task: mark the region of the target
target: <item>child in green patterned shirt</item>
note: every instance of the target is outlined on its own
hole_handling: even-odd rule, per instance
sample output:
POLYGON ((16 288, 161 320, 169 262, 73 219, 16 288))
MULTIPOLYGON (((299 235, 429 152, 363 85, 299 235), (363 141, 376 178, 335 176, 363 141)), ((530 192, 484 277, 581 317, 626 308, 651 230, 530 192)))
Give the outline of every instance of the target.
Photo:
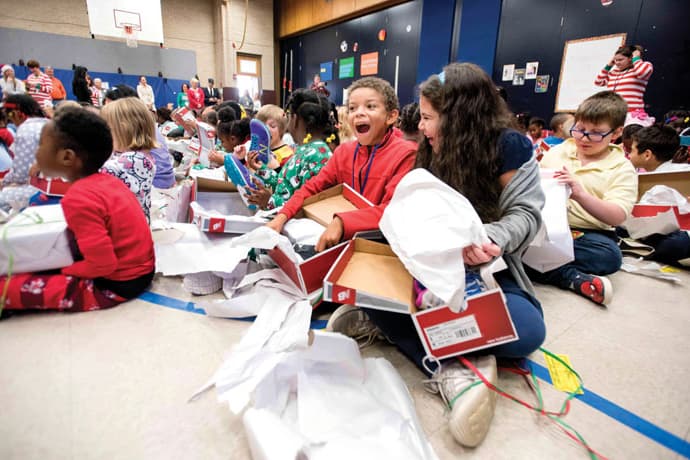
POLYGON ((326 99, 311 90, 299 89, 294 92, 287 106, 288 120, 288 131, 299 144, 295 153, 281 168, 278 173, 262 164, 257 158, 258 152, 250 152, 247 157, 248 166, 256 171, 256 175, 262 179, 263 184, 256 180, 257 190, 248 189, 248 201, 262 209, 273 209, 281 206, 302 186, 311 178, 317 175, 321 169, 330 159, 332 154, 327 144, 327 138, 334 130, 329 117, 329 105, 326 99))

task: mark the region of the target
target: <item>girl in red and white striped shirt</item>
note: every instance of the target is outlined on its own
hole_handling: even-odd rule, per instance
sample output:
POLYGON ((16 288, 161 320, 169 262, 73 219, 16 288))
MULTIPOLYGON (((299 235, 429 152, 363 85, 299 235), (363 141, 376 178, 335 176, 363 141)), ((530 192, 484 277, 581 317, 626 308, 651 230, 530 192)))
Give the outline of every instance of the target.
POLYGON ((650 77, 653 71, 652 63, 641 60, 641 47, 627 45, 619 48, 612 59, 600 72, 596 78, 594 84, 606 88, 619 94, 627 103, 629 112, 640 111, 644 112, 644 95, 650 77))

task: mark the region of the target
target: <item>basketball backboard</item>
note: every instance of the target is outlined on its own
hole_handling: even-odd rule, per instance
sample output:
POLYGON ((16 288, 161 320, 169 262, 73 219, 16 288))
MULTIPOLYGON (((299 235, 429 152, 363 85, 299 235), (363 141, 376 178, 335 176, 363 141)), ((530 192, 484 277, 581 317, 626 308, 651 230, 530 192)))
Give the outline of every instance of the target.
POLYGON ((142 42, 159 44, 164 42, 161 8, 161 0, 87 0, 87 5, 90 29, 93 36, 99 38, 134 39, 142 42))

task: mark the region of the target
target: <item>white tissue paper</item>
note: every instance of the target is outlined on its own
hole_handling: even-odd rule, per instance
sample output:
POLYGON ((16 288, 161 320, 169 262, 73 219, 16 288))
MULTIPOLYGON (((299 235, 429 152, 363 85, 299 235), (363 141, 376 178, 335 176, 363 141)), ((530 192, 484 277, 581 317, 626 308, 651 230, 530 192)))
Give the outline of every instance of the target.
POLYGON ((525 264, 538 271, 543 273, 559 267, 574 260, 574 252, 573 241, 567 215, 567 204, 570 193, 569 188, 553 179, 554 170, 544 169, 541 172, 541 184, 546 200, 542 213, 542 224, 537 234, 525 252, 522 259, 525 264))
POLYGON ((463 310, 465 291, 465 272, 462 249, 470 245, 479 245, 490 242, 479 216, 466 198, 424 169, 415 169, 406 175, 399 183, 392 199, 386 208, 379 225, 392 249, 401 260, 409 272, 435 295, 446 302, 453 311, 463 310))
POLYGON ((253 458, 269 460, 286 458, 284 454, 298 453, 311 460, 328 459, 433 459, 437 458, 424 434, 416 415, 414 404, 404 383, 397 372, 389 362, 381 358, 362 359, 355 341, 341 335, 315 331, 312 347, 294 351, 282 362, 257 386, 254 408, 245 412, 244 421, 253 458))
POLYGON ((183 275, 190 273, 207 272, 214 272, 231 273, 240 262, 247 258, 247 254, 252 248, 265 249, 273 249, 282 236, 264 225, 248 233, 236 238, 231 238, 224 234, 210 234, 202 232, 195 224, 184 224, 172 223, 167 229, 154 232, 154 245, 156 253, 156 271, 166 276, 183 275))
POLYGON ((206 390, 215 387, 219 401, 226 403, 234 415, 244 411, 243 419, 253 459, 272 460, 288 458, 331 459, 351 459, 353 453, 362 458, 437 459, 417 419, 414 404, 404 383, 390 363, 381 358, 362 360, 356 341, 339 334, 313 330, 313 343, 308 345, 311 306, 301 293, 286 280, 281 270, 264 270, 247 276, 234 288, 235 298, 255 304, 256 319, 239 343, 228 354, 213 378, 191 398, 196 399, 206 390))
POLYGON ((685 196, 673 188, 663 185, 656 185, 645 193, 640 200, 639 204, 670 205, 678 207, 679 214, 686 214, 690 213, 690 204, 685 196))

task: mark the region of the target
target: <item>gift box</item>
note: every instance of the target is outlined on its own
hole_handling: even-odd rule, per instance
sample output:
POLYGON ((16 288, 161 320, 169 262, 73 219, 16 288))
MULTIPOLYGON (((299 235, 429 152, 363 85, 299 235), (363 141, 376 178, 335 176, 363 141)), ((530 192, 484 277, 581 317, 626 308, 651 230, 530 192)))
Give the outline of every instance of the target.
POLYGON ((690 196, 690 171, 674 171, 672 172, 656 172, 642 173, 638 174, 638 200, 648 191, 657 185, 664 185, 674 189, 681 193, 684 196, 690 196))
POLYGON ((348 243, 344 242, 332 247, 313 256, 303 261, 297 262, 286 253, 279 245, 267 253, 276 264, 305 295, 309 295, 322 288, 324 279, 331 267, 348 243))
POLYGON ((27 208, 2 226, 3 237, 0 246, 0 274, 5 275, 9 272, 14 273, 25 273, 56 269, 71 265, 73 261, 67 230, 67 225, 60 205, 48 205, 44 206, 27 208))
POLYGON ((400 260, 388 245, 357 238, 347 244, 324 279, 324 300, 410 315, 425 349, 428 354, 440 359, 458 355, 518 340, 518 336, 506 305, 503 293, 490 275, 483 274, 483 279, 488 287, 486 291, 467 297, 467 309, 456 313, 446 306, 422 310, 417 309, 414 300, 413 278, 400 260))
POLYGON ((173 187, 166 189, 161 189, 156 187, 152 187, 151 210, 152 221, 158 219, 169 222, 179 222, 181 223, 188 222, 188 214, 190 205, 192 190, 194 186, 194 181, 185 179, 173 187))
POLYGON ((254 216, 254 211, 248 209, 238 189, 232 182, 206 177, 196 177, 192 190, 190 208, 190 222, 196 224, 203 232, 219 233, 243 234, 263 225, 268 221, 254 216))

